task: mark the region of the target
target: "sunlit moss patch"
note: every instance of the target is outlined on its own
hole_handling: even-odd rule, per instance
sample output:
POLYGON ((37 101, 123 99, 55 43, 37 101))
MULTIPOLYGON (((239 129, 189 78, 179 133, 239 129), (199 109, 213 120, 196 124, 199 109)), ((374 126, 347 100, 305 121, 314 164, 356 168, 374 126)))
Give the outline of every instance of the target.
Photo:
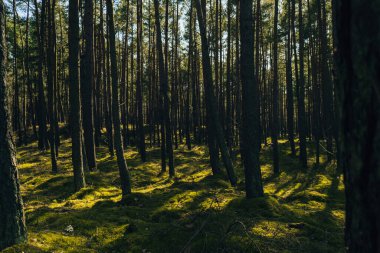
POLYGON ((291 156, 290 148, 286 140, 279 140, 281 154, 279 175, 273 175, 271 147, 262 145, 261 164, 265 193, 264 197, 247 201, 244 195, 244 172, 238 155, 234 159, 239 181, 237 187, 231 187, 225 174, 213 177, 209 164, 207 147, 195 146, 191 151, 182 145, 175 152, 176 178, 170 179, 167 173, 161 174, 160 147, 148 148, 148 162, 142 164, 136 148, 126 148, 125 156, 131 173, 133 192, 126 200, 126 205, 121 205, 121 191, 119 187, 118 171, 115 157, 110 157, 105 146, 97 147, 98 170, 94 172, 86 172, 87 187, 75 193, 73 186, 71 158, 71 145, 69 140, 62 140, 58 161, 59 174, 51 174, 49 153, 38 151, 36 142, 18 149, 18 159, 29 234, 28 242, 8 249, 4 252, 182 252, 343 252, 344 200, 342 176, 336 172, 334 163, 327 163, 324 155, 321 159, 321 165, 317 168, 313 166, 314 158, 310 155, 308 171, 301 169, 297 158, 291 156))

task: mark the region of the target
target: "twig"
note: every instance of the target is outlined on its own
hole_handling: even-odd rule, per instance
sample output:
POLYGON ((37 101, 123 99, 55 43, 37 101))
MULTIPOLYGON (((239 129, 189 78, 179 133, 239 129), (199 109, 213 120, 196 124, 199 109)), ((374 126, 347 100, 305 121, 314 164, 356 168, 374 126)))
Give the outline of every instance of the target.
POLYGON ((335 153, 328 151, 320 142, 320 145, 325 151, 331 155, 337 155, 335 153))
POLYGON ((182 252, 180 253, 184 252, 191 242, 202 230, 206 224, 207 223, 207 219, 203 221, 200 227, 192 236, 188 241, 180 252, 182 252))
POLYGON ((227 236, 231 231, 234 225, 236 225, 240 224, 243 228, 246 235, 249 239, 252 244, 257 248, 260 253, 262 252, 260 248, 253 240, 249 234, 248 230, 243 222, 241 221, 236 220, 236 221, 229 225, 229 226, 226 232, 224 237, 222 238, 221 242, 223 242, 226 238, 227 236))

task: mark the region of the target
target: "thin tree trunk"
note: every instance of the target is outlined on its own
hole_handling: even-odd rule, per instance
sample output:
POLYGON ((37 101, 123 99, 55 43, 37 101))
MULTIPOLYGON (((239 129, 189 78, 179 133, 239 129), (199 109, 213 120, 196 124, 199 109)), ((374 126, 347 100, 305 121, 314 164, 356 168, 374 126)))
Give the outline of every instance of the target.
MULTIPOLYGON (((195 92, 191 89, 193 89, 192 84, 194 78, 195 78, 192 71, 193 71, 193 35, 192 31, 193 17, 193 0, 191 0, 190 3, 190 10, 189 17, 190 15, 189 26, 189 36, 188 67, 187 80, 186 101, 186 113, 185 111, 186 117, 186 127, 185 125, 186 131, 186 143, 188 150, 192 150, 191 144, 190 129, 191 125, 190 114, 190 91, 195 92)), ((192 137, 195 139, 195 136, 192 137)))
POLYGON ((45 96, 44 91, 43 62, 44 64, 44 52, 45 30, 45 12, 46 0, 42 0, 41 5, 41 15, 40 19, 39 16, 37 0, 35 0, 35 7, 37 24, 39 20, 39 25, 37 25, 38 38, 38 53, 39 57, 38 62, 38 94, 37 113, 39 129, 38 130, 38 146, 40 150, 44 150, 48 148, 47 134, 46 117, 47 113, 45 96))
POLYGON ((302 0, 299 0, 299 56, 300 70, 298 98, 298 126, 299 130, 300 148, 300 161, 303 168, 307 169, 307 162, 306 139, 306 125, 305 104, 305 82, 304 77, 305 79, 304 72, 304 40, 303 29, 304 31, 303 25, 302 4, 302 0))
POLYGON ((294 139, 294 101, 293 88, 292 65, 292 51, 291 44, 292 46, 291 37, 291 0, 288 0, 288 18, 287 37, 286 48, 287 46, 286 53, 286 93, 287 115, 287 125, 288 139, 290 144, 292 157, 296 155, 294 139))
POLYGON ((121 121, 123 126, 122 132, 123 140, 123 144, 125 148, 127 145, 127 134, 128 130, 127 119, 127 106, 126 99, 128 78, 126 75, 126 70, 128 66, 128 58, 127 51, 128 39, 129 17, 129 0, 127 0, 127 7, 126 13, 127 11, 126 25, 124 38, 123 51, 122 61, 121 68, 121 101, 122 105, 121 112, 122 113, 121 117, 121 121))
POLYGON ((163 51, 162 49, 162 45, 161 30, 159 14, 159 5, 158 0, 154 0, 155 10, 156 36, 156 40, 158 56, 159 66, 159 79, 161 88, 160 89, 163 100, 164 105, 163 106, 163 111, 160 112, 164 114, 165 121, 166 139, 166 152, 168 156, 169 160, 169 173, 170 177, 174 177, 175 175, 174 163, 172 143, 172 134, 170 117, 169 108, 170 103, 168 93, 168 81, 167 76, 165 72, 163 51))
POLYGON ((50 147, 50 151, 52 167, 52 172, 57 174, 58 170, 57 165, 56 151, 55 132, 56 132, 55 125, 56 116, 55 113, 55 106, 54 85, 55 87, 54 80, 54 67, 52 66, 56 64, 55 60, 54 38, 53 39, 54 34, 53 29, 56 29, 53 26, 53 20, 55 4, 55 0, 48 0, 47 5, 48 3, 48 41, 47 56, 48 54, 47 61, 47 79, 48 101, 48 113, 50 122, 49 135, 50 147))
POLYGON ((278 0, 275 0, 274 26, 274 33, 273 38, 274 36, 273 49, 273 98, 272 96, 273 102, 273 107, 272 124, 271 128, 272 132, 272 137, 273 159, 273 164, 274 174, 278 174, 280 170, 279 165, 279 150, 278 143, 279 121, 279 94, 278 71, 278 0))
POLYGON ((113 9, 112 0, 107 0, 107 6, 108 24, 109 30, 110 52, 111 63, 112 81, 112 108, 114 131, 114 140, 119 171, 120 180, 122 192, 122 201, 124 201, 127 195, 131 193, 131 183, 130 176, 126 162, 124 157, 124 153, 122 140, 121 129, 119 98, 118 78, 117 67, 115 37, 115 32, 113 16, 113 9))
POLYGON ((83 27, 84 39, 84 50, 82 58, 82 67, 83 71, 81 71, 82 77, 83 82, 81 83, 82 107, 83 116, 84 144, 85 144, 88 167, 91 171, 96 170, 96 155, 94 133, 93 95, 94 83, 94 66, 93 43, 93 33, 94 29, 93 24, 93 0, 85 0, 84 7, 83 27))
POLYGON ((333 152, 333 147, 332 139, 334 135, 334 122, 333 97, 333 88, 332 81, 329 69, 328 60, 327 54, 328 54, 327 36, 326 19, 326 0, 317 0, 318 11, 319 35, 320 42, 321 70, 321 77, 323 100, 323 110, 324 120, 323 118, 325 132, 327 141, 327 156, 329 161, 331 161, 333 152))
POLYGON ((82 130, 81 127, 81 110, 80 93, 79 70, 79 13, 78 9, 79 5, 78 0, 70 0, 69 5, 69 76, 70 86, 69 90, 70 108, 70 130, 72 141, 72 159, 74 174, 74 182, 75 190, 77 191, 86 186, 83 167, 81 135, 82 130))
POLYGON ((231 26, 232 4, 232 0, 228 0, 227 5, 227 68, 226 97, 226 136, 227 144, 231 152, 233 144, 232 129, 232 107, 231 98, 232 96, 231 91, 232 85, 231 64, 231 36, 232 38, 231 30, 231 26))
POLYGON ((139 151, 142 161, 145 162, 146 160, 145 136, 144 122, 143 111, 143 99, 142 76, 142 54, 141 50, 142 46, 142 24, 143 26, 142 19, 142 0, 137 0, 137 72, 136 91, 137 113, 138 143, 139 151))
POLYGON ((227 145, 225 140, 222 126, 220 122, 216 99, 214 94, 214 90, 213 83, 211 75, 212 73, 209 52, 206 27, 205 24, 205 19, 206 13, 202 11, 200 0, 196 0, 196 5, 200 30, 202 45, 202 61, 203 69, 204 87, 206 95, 206 107, 208 123, 207 125, 208 129, 208 134, 215 132, 216 141, 218 145, 221 152, 223 163, 226 168, 227 172, 231 185, 236 185, 237 180, 232 162, 227 145))

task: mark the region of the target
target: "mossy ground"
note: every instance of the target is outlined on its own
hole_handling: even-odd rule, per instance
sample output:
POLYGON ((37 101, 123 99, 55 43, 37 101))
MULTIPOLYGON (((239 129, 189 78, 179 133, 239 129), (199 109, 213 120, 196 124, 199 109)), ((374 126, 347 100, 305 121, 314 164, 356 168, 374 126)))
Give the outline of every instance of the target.
POLYGON ((208 163, 207 148, 197 145, 191 152, 182 146, 175 151, 176 179, 171 181, 166 174, 159 176, 160 168, 160 148, 149 148, 148 153, 148 162, 141 163, 136 149, 128 148, 125 154, 133 181, 133 193, 129 198, 128 205, 120 205, 120 192, 116 160, 108 155, 106 147, 97 148, 98 162, 98 171, 86 173, 87 187, 74 194, 69 140, 63 140, 58 161, 60 172, 54 175, 50 171, 50 163, 49 154, 38 152, 35 143, 18 149, 18 160, 29 236, 28 242, 8 249, 4 252, 140 252, 343 252, 344 198, 342 176, 335 172, 335 163, 326 163, 323 156, 320 168, 313 167, 312 150, 310 150, 309 170, 304 171, 300 168, 297 158, 291 158, 287 142, 281 140, 281 173, 277 176, 272 175, 270 147, 263 147, 261 158, 266 197, 248 201, 244 197, 243 171, 238 157, 235 162, 240 181, 237 187, 231 187, 225 177, 213 177, 208 163), (74 231, 68 231, 70 225, 74 231))

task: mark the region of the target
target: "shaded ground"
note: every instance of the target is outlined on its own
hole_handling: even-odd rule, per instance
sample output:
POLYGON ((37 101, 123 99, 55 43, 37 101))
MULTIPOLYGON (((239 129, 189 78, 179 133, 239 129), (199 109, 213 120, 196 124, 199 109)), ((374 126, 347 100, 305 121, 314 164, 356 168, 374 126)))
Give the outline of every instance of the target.
MULTIPOLYGON (((244 186, 242 180, 236 188, 231 187, 225 179, 212 177, 205 147, 195 147, 191 152, 182 147, 174 153, 178 178, 170 181, 167 175, 159 176, 160 168, 159 148, 148 149, 148 158, 149 162, 142 164, 135 149, 128 148, 125 154, 133 181, 133 193, 127 206, 119 206, 120 194, 115 158, 110 158, 105 147, 97 148, 99 171, 86 174, 88 187, 77 193, 73 193, 73 186, 69 140, 64 140, 60 149, 59 160, 60 172, 56 175, 51 174, 49 154, 38 152, 35 144, 18 149, 18 157, 29 236, 28 243, 8 249, 5 252, 147 252, 343 252, 344 199, 342 177, 336 173, 334 164, 324 165, 319 168, 312 167, 313 161, 309 160, 309 171, 301 171, 297 159, 290 157, 287 143, 281 142, 281 174, 276 177, 271 174, 271 153, 269 147, 263 148, 262 165, 266 197, 250 201, 244 198, 244 186)), ((237 158, 237 170, 240 180, 243 179, 243 171, 237 158)))

